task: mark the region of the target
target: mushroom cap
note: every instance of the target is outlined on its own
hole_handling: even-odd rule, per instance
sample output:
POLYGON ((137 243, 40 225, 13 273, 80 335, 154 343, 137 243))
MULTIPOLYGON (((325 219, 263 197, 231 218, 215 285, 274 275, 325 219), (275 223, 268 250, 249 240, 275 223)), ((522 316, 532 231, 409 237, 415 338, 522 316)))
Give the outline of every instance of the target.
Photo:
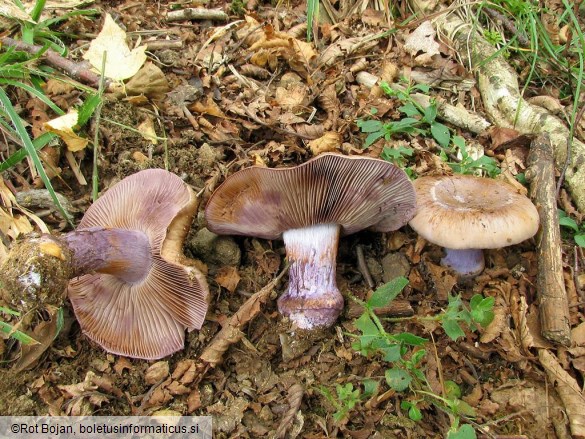
POLYGON ((430 176, 418 178, 414 183, 417 199, 417 213, 409 223, 414 230, 429 242, 451 249, 484 249, 499 248, 519 243, 535 235, 539 225, 539 213, 529 198, 518 193, 510 184, 497 180, 466 175, 454 175, 452 176, 430 176))
POLYGON ((214 193, 208 202, 205 213, 209 229, 215 233, 253 236, 266 239, 278 239, 285 231, 319 224, 340 224, 342 235, 347 235, 369 227, 373 230, 383 232, 395 230, 406 224, 415 212, 415 193, 409 178, 403 170, 384 160, 355 156, 345 156, 327 153, 312 159, 303 164, 288 168, 269 168, 254 166, 239 171, 230 176, 214 193))
POLYGON ((201 328, 207 309, 208 286, 204 277, 182 254, 182 244, 198 206, 198 201, 192 190, 178 176, 161 169, 149 169, 133 174, 113 186, 88 209, 78 228, 107 227, 142 231, 148 237, 152 252, 152 264, 150 272, 141 282, 127 283, 110 274, 96 273, 81 276, 70 281, 68 291, 76 316, 84 333, 108 351, 116 354, 145 359, 157 359, 184 348, 185 329, 191 330, 201 328))

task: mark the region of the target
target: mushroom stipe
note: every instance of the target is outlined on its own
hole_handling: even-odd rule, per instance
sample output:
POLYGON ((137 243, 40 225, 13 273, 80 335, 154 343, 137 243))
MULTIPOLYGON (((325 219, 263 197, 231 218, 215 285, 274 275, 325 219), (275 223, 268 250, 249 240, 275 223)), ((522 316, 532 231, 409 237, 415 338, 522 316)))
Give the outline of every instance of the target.
POLYGON ((405 225, 415 213, 415 195, 413 186, 405 172, 391 163, 379 159, 331 154, 323 154, 299 166, 275 169, 255 166, 241 170, 232 175, 214 192, 207 205, 205 213, 209 229, 215 233, 251 236, 267 239, 283 239, 290 265, 288 289, 278 300, 279 311, 300 328, 309 329, 332 326, 343 309, 343 298, 336 285, 336 256, 339 237, 367 228, 382 232, 393 231, 405 225))

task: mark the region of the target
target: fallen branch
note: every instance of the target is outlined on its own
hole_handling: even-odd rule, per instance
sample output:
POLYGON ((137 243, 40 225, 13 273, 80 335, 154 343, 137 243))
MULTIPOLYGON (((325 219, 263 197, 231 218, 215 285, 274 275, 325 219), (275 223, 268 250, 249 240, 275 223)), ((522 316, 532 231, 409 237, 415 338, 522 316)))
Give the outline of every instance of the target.
POLYGON ((229 18, 226 13, 219 9, 193 8, 186 8, 180 10, 168 12, 166 19, 168 22, 184 20, 208 20, 225 21, 229 18))
POLYGON ((280 439, 286 437, 286 432, 290 429, 299 410, 305 390, 302 384, 296 383, 289 388, 288 393, 289 408, 288 409, 283 416, 274 436, 275 438, 280 439))
POLYGON ((540 313, 542 334, 546 339, 566 346, 570 345, 571 339, 568 301, 565 289, 562 260, 560 231, 557 210, 555 176, 552 146, 548 134, 543 133, 532 142, 527 161, 528 168, 525 176, 530 182, 530 195, 538 210, 540 218, 540 227, 536 236, 538 261, 537 289, 540 300, 540 313))
POLYGON ((287 271, 286 269, 264 287, 249 298, 234 315, 233 314, 204 350, 200 356, 200 361, 197 367, 197 378, 193 381, 197 384, 204 376, 209 369, 214 367, 223 361, 223 355, 231 345, 240 341, 243 335, 241 328, 255 317, 260 311, 261 305, 268 300, 272 292, 287 271))
MULTIPOLYGON (((563 169, 568 156, 568 147, 569 131, 562 121, 542 108, 530 104, 521 96, 516 74, 501 55, 496 54, 496 49, 479 34, 473 23, 465 21, 457 16, 455 12, 441 14, 434 22, 438 30, 453 42, 455 50, 470 64, 469 68, 477 73, 479 88, 486 111, 494 123, 498 126, 513 128, 525 134, 549 133, 554 150, 555 165, 558 170, 563 169)), ((581 213, 585 213, 585 165, 585 144, 575 139, 572 142, 570 159, 565 176, 567 187, 581 213)))
POLYGON ((539 361, 546 371, 549 379, 552 383, 552 387, 555 388, 564 405, 567 417, 569 418, 569 423, 571 431, 573 437, 585 437, 585 398, 577 381, 563 369, 556 357, 546 349, 539 349, 539 361))
MULTIPOLYGON (((75 62, 63 57, 56 52, 50 49, 43 52, 43 46, 29 44, 7 37, 2 37, 0 41, 2 45, 13 48, 18 51, 22 51, 34 55, 41 54, 41 58, 49 65, 62 71, 72 78, 83 83, 96 88, 99 86, 100 76, 89 69, 89 64, 86 62, 75 62)), ((110 81, 106 80, 106 89, 110 81)))

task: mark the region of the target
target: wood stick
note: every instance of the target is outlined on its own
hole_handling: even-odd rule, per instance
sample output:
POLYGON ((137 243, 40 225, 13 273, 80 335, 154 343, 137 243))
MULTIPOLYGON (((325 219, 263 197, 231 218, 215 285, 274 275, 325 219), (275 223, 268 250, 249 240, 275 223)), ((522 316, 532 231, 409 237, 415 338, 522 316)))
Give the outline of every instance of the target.
POLYGON ((244 325, 253 319, 261 310, 261 305, 268 301, 272 292, 286 272, 288 271, 288 267, 259 291, 252 295, 240 308, 237 312, 230 317, 219 332, 215 336, 201 354, 197 366, 197 375, 194 381, 198 384, 210 368, 213 368, 223 360, 223 355, 230 346, 240 341, 244 335, 241 331, 244 325))
POLYGON ((206 20, 225 21, 229 18, 226 13, 219 9, 193 8, 186 8, 181 10, 173 11, 168 12, 166 19, 168 22, 184 20, 206 20))
MULTIPOLYGON (((41 59, 45 60, 48 64, 64 72, 72 78, 83 83, 91 86, 97 88, 100 81, 100 76, 90 70, 89 64, 85 62, 75 62, 63 57, 53 50, 49 49, 41 54, 41 59)), ((36 55, 43 50, 43 46, 29 44, 7 37, 0 38, 0 43, 8 47, 12 47, 18 51, 23 51, 32 55, 36 55)), ((106 86, 108 86, 110 81, 106 80, 106 86)))
POLYGON ((536 282, 538 294, 540 299, 540 312, 542 335, 550 341, 567 346, 571 343, 568 300, 566 294, 563 273, 560 230, 557 211, 554 160, 553 148, 548 133, 543 133, 532 142, 531 149, 527 159, 528 169, 525 175, 530 182, 530 195, 538 210, 540 218, 540 227, 536 236, 538 264, 538 273, 536 282))

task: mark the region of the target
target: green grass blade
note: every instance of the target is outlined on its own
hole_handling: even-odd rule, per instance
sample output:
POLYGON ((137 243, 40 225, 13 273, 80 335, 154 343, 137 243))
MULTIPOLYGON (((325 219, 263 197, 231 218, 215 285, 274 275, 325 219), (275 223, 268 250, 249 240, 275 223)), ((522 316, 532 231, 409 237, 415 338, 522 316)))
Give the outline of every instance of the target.
POLYGON ((21 331, 13 329, 13 326, 6 322, 0 321, 0 330, 4 333, 17 340, 22 343, 29 345, 30 344, 39 344, 39 342, 25 333, 21 331))
POLYGON ((2 84, 17 87, 25 90, 35 97, 40 100, 52 109, 53 111, 59 115, 63 115, 66 113, 61 109, 53 102, 41 91, 31 86, 20 81, 9 80, 5 79, 0 79, 0 84, 2 84))
POLYGON ((43 167, 42 163, 32 142, 24 126, 22 121, 16 112, 12 104, 4 90, 0 88, 0 103, 11 120, 14 127, 21 139, 23 143, 27 153, 31 158, 37 171, 57 208, 70 225, 74 227, 72 219, 68 212, 66 212, 56 195, 51 183, 43 167))
POLYGON ((319 13, 319 0, 307 0, 307 41, 311 41, 314 36, 314 30, 316 30, 318 21, 319 13))
MULTIPOLYGON (((27 150, 23 148, 14 153, 4 161, 0 163, 0 172, 3 172, 11 168, 22 161, 28 155, 27 150)), ((46 132, 37 138, 32 141, 34 147, 37 151, 41 149, 47 145, 58 136, 53 133, 46 132)))

